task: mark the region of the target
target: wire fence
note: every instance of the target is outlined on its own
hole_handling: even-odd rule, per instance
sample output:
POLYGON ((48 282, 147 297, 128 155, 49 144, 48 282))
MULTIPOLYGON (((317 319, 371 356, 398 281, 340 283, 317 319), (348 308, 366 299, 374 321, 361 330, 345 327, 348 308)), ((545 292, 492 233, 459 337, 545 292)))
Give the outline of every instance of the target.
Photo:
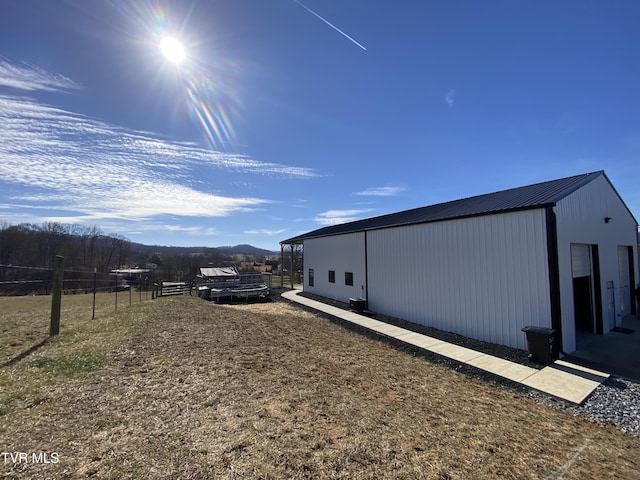
MULTIPOLYGON (((34 295, 50 295, 53 284, 54 268, 28 267, 24 266, 4 265, 0 264, 0 295, 7 296, 34 295)), ((98 273, 76 270, 64 270, 63 289, 64 294, 89 293, 95 291, 111 291, 118 287, 118 279, 112 274, 98 273)))
MULTIPOLYGON (((153 299, 159 296, 197 294, 196 286, 191 282, 174 282, 162 281, 155 270, 116 270, 108 272, 99 272, 85 269, 69 268, 63 270, 61 285, 57 283, 58 293, 54 292, 56 273, 54 268, 37 267, 0 264, 0 297, 56 297, 57 302, 61 296, 61 304, 74 305, 75 309, 86 313, 87 318, 95 319, 97 310, 106 313, 110 304, 113 311, 117 313, 119 308, 153 299), (72 302, 70 296, 74 296, 72 302)), ((290 276, 263 275, 269 288, 288 287, 291 281, 290 276)), ((59 308, 51 306, 52 329, 57 330, 53 318, 59 308)))
MULTIPOLYGON (((62 295, 85 295, 89 299, 88 304, 92 306, 91 315, 95 316, 95 298, 96 294, 112 293, 114 308, 117 312, 118 305, 129 304, 153 299, 159 293, 156 279, 154 273, 144 272, 139 274, 116 272, 101 272, 72 269, 64 269, 62 288, 62 295)), ((54 284, 54 268, 47 268, 0 264, 0 296, 27 296, 50 295, 54 284)))
MULTIPOLYGON (((95 319, 111 318, 130 305, 152 300, 160 296, 197 294, 195 282, 180 282, 162 281, 162 273, 152 270, 120 270, 108 272, 100 272, 73 268, 63 269, 64 259, 59 257, 61 261, 52 268, 0 264, 0 333, 0 368, 15 363, 44 345, 48 337, 54 336, 77 323, 91 322, 95 319)), ((264 275, 263 279, 269 288, 288 287, 291 280, 290 276, 264 275)))

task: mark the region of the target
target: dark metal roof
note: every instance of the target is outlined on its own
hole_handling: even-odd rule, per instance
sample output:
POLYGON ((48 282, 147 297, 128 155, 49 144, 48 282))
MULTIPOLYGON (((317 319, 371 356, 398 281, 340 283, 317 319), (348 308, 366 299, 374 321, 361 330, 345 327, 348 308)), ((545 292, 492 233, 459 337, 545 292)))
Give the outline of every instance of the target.
POLYGON ((300 243, 304 240, 313 238, 421 223, 426 223, 475 216, 479 216, 527 209, 540 208, 551 205, 575 191, 599 176, 605 174, 603 170, 574 176, 496 192, 413 209, 394 213, 321 228, 280 242, 282 244, 291 244, 300 243))

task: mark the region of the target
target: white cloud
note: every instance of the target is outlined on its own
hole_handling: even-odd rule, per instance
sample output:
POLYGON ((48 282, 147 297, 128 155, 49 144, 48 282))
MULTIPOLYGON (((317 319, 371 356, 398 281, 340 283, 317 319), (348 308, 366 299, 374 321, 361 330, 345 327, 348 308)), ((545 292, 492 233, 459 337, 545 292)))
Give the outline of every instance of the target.
POLYGON ((159 227, 157 226, 153 226, 153 231, 164 230, 170 232, 174 232, 185 233, 190 235, 205 236, 213 236, 219 233, 215 228, 207 228, 200 226, 185 227, 178 225, 171 225, 165 224, 159 227))
POLYGON ((278 235, 286 231, 287 229, 272 230, 266 229, 256 229, 252 230, 244 231, 245 234, 253 234, 262 235, 273 236, 278 235))
POLYGON ((205 217, 225 216, 238 211, 250 211, 269 200, 246 196, 236 197, 210 194, 196 189, 193 185, 202 184, 202 173, 208 169, 288 177, 308 178, 316 176, 312 169, 260 162, 244 155, 223 153, 207 150, 193 143, 162 140, 147 133, 127 130, 81 115, 36 102, 30 99, 0 95, 0 181, 22 187, 22 193, 0 200, 26 204, 30 206, 68 211, 70 215, 94 220, 113 218, 139 220, 163 214, 205 217))
POLYGON ((63 75, 49 73, 33 65, 27 63, 17 64, 11 63, 0 56, 0 86, 4 86, 27 91, 60 91, 81 88, 79 85, 63 75))
POLYGON ((357 192, 356 191, 355 195, 364 196, 394 196, 406 190, 404 187, 396 186, 386 186, 384 187, 379 187, 369 188, 363 191, 357 192))
POLYGON ((360 219, 362 214, 372 211, 369 209, 352 209, 350 210, 331 210, 319 214, 313 219, 318 223, 322 225, 332 225, 350 222, 360 219))
POLYGON ((456 93, 454 89, 450 89, 445 95, 445 101, 449 107, 453 107, 455 103, 455 97, 456 93))

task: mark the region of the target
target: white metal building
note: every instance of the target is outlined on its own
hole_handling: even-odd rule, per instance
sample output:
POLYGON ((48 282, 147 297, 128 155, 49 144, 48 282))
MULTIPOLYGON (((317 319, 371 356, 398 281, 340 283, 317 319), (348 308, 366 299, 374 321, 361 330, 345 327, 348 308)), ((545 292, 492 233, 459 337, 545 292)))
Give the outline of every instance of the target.
POLYGON ((556 328, 557 350, 570 353, 576 349, 576 334, 581 331, 604 334, 620 324, 622 317, 637 313, 633 292, 638 276, 636 243, 638 223, 603 171, 585 174, 323 228, 283 241, 283 245, 304 244, 304 291, 345 302, 354 297, 365 298, 369 310, 489 342, 526 349, 526 338, 521 329, 527 325, 556 328))

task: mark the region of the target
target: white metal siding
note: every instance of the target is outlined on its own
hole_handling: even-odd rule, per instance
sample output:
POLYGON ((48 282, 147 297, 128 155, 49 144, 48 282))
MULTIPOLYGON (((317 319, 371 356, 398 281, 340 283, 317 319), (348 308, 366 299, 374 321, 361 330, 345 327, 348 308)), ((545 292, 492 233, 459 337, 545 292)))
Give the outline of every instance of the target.
MULTIPOLYGON (((609 316, 607 297, 607 282, 612 280, 617 291, 619 282, 618 259, 618 246, 633 246, 634 268, 637 268, 636 223, 606 179, 600 176, 560 201, 555 208, 557 223, 559 273, 560 279, 563 346, 565 352, 570 353, 576 349, 572 280, 571 244, 576 243, 592 245, 598 245, 601 284, 595 288, 600 290, 602 301, 602 312, 605 333, 615 326, 609 316), (611 221, 605 224, 604 217, 611 217, 611 221)), ((636 270, 635 278, 639 278, 636 270)))
POLYGON ((365 263, 364 232, 304 240, 304 291, 347 303, 349 298, 363 296, 365 281, 365 263), (345 272, 353 272, 353 286, 345 286, 345 272), (314 269, 314 286, 308 286, 308 275, 309 269, 314 269), (335 271, 335 283, 329 283, 329 270, 335 271))
POLYGON ((521 328, 526 325, 551 327, 545 215, 544 209, 516 212, 379 230, 368 232, 369 309, 447 331, 490 342, 526 349, 526 338, 521 328))

